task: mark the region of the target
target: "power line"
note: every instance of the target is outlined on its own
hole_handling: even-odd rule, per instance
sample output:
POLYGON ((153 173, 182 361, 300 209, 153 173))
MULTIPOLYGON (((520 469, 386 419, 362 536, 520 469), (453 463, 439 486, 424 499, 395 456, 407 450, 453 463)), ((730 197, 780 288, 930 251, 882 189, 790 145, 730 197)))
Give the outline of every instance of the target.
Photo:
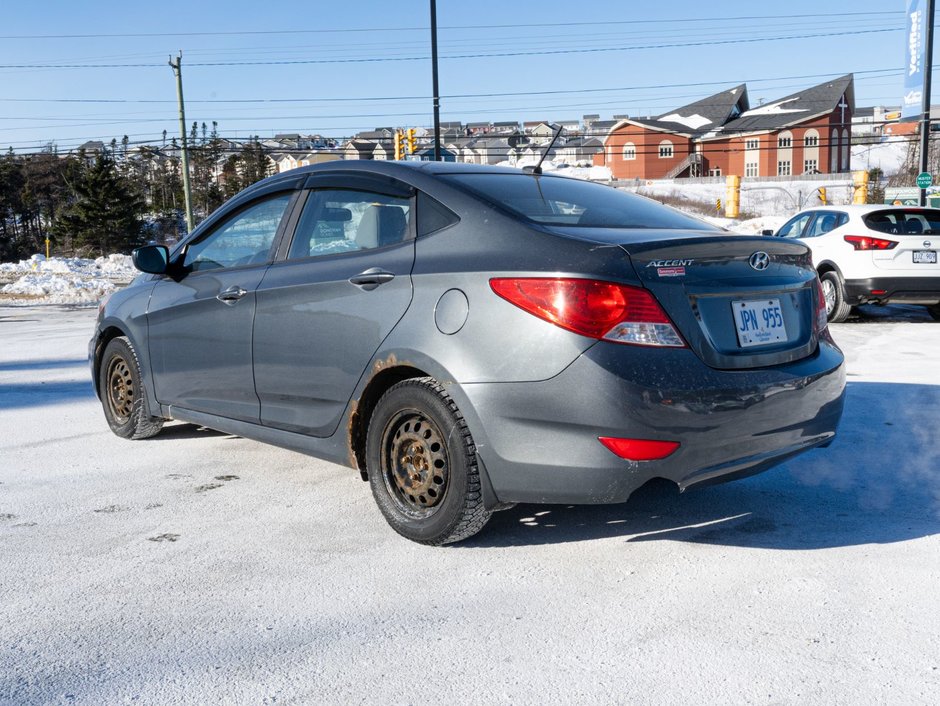
MULTIPOLYGON (((66 34, 34 34, 0 35, 0 39, 10 40, 21 39, 80 39, 161 37, 243 36, 276 35, 396 32, 413 31, 428 31, 429 26, 393 27, 312 29, 248 30, 214 31, 210 32, 141 32, 66 34)), ((717 21, 715 17, 642 19, 539 23, 527 23, 527 27, 535 28, 552 27, 633 25, 696 23, 717 21)), ((822 17, 846 17, 899 16, 904 14, 902 10, 835 13, 806 13, 783 15, 753 15, 719 18, 728 22, 758 20, 800 19, 814 19, 822 17)), ((441 26, 440 30, 519 29, 519 24, 485 24, 473 25, 441 26)))
MULTIPOLYGON (((441 59, 507 58, 512 57, 610 53, 656 49, 728 45, 800 39, 825 38, 853 35, 864 35, 891 32, 902 32, 902 27, 863 30, 754 38, 746 38, 650 44, 631 46, 578 48, 443 55, 441 59)), ((330 59, 308 59, 249 61, 191 62, 189 67, 229 67, 291 65, 349 64, 364 63, 427 61, 428 55, 402 57, 369 57, 330 59)), ((155 68, 162 65, 155 63, 90 63, 86 64, 0 64, 0 69, 67 69, 106 68, 155 68)))

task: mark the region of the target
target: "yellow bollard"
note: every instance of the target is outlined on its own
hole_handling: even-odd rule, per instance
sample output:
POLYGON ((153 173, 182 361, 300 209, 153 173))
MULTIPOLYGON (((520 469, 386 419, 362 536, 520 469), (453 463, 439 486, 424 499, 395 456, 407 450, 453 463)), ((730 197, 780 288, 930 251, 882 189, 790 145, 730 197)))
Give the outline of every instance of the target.
POLYGON ((49 237, 46 237, 45 239, 46 259, 48 260, 50 256, 50 241, 49 237))
POLYGON ((866 204, 868 200, 869 172, 864 170, 860 170, 853 172, 853 204, 866 204))
POLYGON ((736 175, 728 175, 726 181, 726 192, 725 215, 728 218, 738 218, 740 214, 740 187, 741 177, 736 175))

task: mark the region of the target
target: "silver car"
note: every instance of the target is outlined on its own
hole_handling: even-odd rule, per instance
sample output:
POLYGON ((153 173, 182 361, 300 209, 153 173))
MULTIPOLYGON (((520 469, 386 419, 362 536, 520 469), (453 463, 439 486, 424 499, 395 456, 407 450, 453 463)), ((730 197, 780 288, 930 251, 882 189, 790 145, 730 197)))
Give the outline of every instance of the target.
POLYGON ((734 236, 641 197, 587 181, 472 165, 346 161, 288 171, 250 187, 215 212, 174 250, 152 245, 135 251, 135 263, 145 273, 102 305, 89 351, 92 371, 108 424, 121 437, 141 439, 157 434, 166 420, 182 420, 303 452, 357 469, 392 528, 407 538, 430 545, 458 541, 479 532, 493 512, 516 503, 620 503, 650 479, 669 479, 681 489, 755 473, 833 439, 842 411, 845 378, 842 354, 829 335, 820 286, 807 247, 784 239, 734 236))

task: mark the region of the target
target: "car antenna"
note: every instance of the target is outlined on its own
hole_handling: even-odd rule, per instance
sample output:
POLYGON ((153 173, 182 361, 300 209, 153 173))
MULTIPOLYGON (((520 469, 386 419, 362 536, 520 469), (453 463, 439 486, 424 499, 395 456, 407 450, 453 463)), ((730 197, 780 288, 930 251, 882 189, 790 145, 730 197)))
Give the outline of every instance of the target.
POLYGON ((542 171, 541 166, 546 157, 558 138, 561 134, 565 126, 559 125, 552 139, 542 154, 536 166, 532 169, 532 173, 536 175, 541 175, 542 171))

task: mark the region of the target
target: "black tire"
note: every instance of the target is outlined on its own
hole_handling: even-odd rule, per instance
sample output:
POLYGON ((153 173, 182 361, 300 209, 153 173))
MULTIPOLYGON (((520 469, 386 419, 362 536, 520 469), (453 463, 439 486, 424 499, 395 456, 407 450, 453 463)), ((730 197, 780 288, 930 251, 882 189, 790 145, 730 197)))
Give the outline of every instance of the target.
POLYGON ((105 416, 112 431, 120 437, 130 439, 142 439, 154 436, 162 430, 165 419, 151 416, 145 393, 142 387, 140 366, 135 352, 127 337, 118 337, 110 340, 103 352, 98 372, 100 396, 105 416))
POLYGON ((933 304, 935 305, 930 305, 926 307, 928 312, 935 321, 940 321, 940 304, 933 304))
POLYGON ((830 323, 839 323, 845 321, 851 311, 852 307, 845 300, 844 289, 839 275, 834 271, 830 271, 822 274, 820 278, 826 302, 826 306, 827 318, 830 323))
POLYGON ((408 539, 427 545, 442 545, 463 540, 479 532, 490 518, 491 512, 484 508, 474 442, 464 419, 456 405, 440 384, 429 377, 404 380, 390 388, 379 401, 369 422, 366 443, 366 461, 372 492, 379 509, 394 530, 408 539))

